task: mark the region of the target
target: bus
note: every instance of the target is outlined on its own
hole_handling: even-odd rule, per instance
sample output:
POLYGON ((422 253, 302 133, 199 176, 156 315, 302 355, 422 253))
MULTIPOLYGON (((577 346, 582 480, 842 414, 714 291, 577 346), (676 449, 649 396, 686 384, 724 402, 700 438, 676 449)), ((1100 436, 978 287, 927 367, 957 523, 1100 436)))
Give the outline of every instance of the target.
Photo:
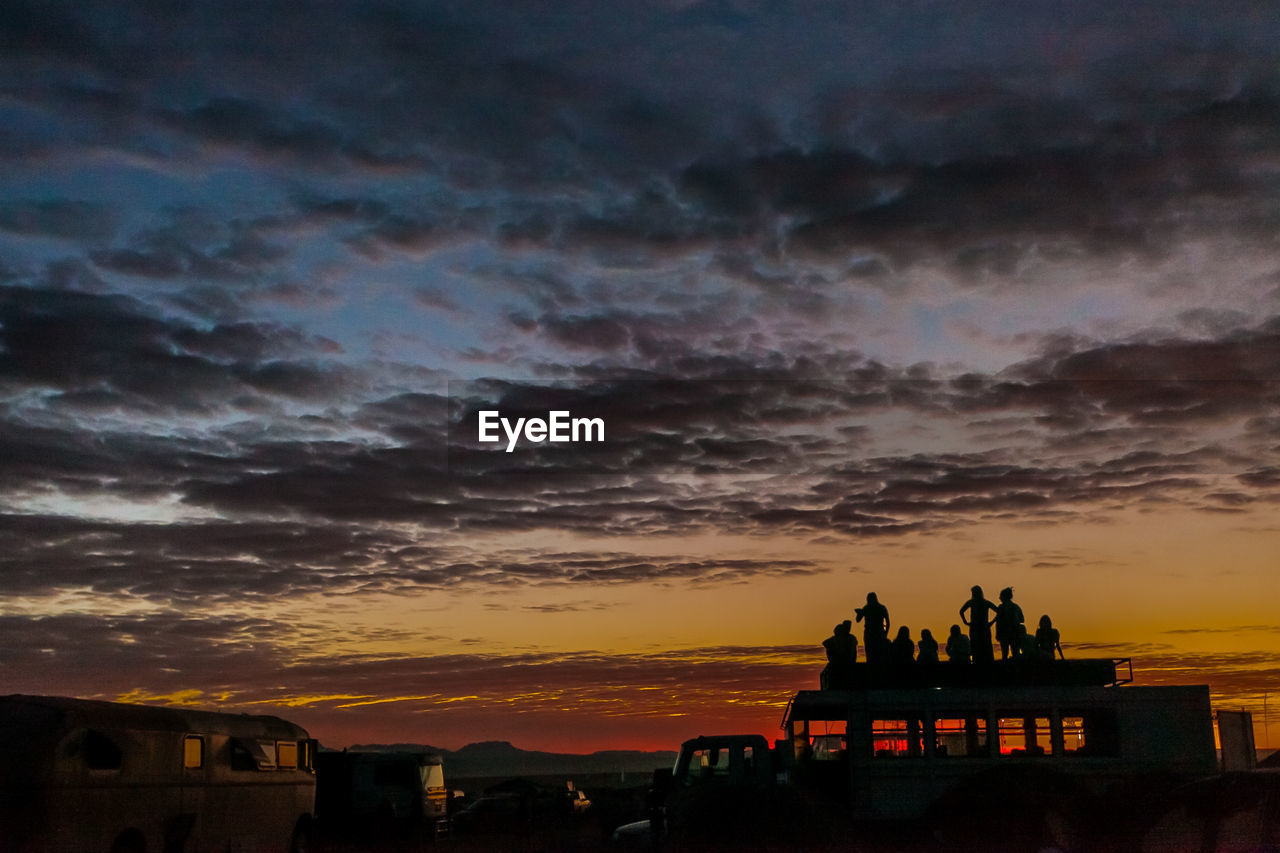
MULTIPOLYGON (((1080 832, 1099 829, 1098 815, 1148 809, 1162 791, 1218 771, 1213 718, 1208 686, 1127 686, 1132 679, 1121 675, 1130 661, 1105 659, 1021 665, 1002 662, 987 668, 942 666, 883 677, 863 667, 853 689, 799 691, 790 702, 784 720, 787 761, 797 785, 827 792, 855 822, 927 823, 936 838, 1003 826, 1006 833, 1043 836, 1061 849, 1081 849, 1080 832)), ((957 846, 978 849, 990 838, 955 838, 957 846)))
POLYGON ((28 853, 95 850, 104 853, 198 853, 202 851, 300 853, 310 844, 314 808, 316 743, 303 728, 277 717, 146 706, 58 697, 12 695, 0 697, 0 833, 6 849, 28 853))

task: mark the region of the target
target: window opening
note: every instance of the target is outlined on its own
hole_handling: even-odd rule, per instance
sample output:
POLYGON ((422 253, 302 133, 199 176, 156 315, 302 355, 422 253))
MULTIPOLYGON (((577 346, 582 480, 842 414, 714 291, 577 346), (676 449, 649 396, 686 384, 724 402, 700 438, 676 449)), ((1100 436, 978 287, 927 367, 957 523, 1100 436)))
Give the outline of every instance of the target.
POLYGON ((204 740, 202 736, 194 735, 186 735, 183 741, 183 766, 187 769, 197 769, 204 767, 204 740))
POLYGON ((1020 716, 999 716, 997 723, 999 750, 1001 756, 1026 754, 1027 742, 1024 718, 1020 716))
POLYGON ((1095 709, 1087 711, 1064 711, 1062 717, 1063 739, 1063 753, 1067 756, 1094 756, 1113 757, 1118 755, 1118 743, 1116 717, 1111 709, 1095 709))
POLYGON ((275 762, 278 769, 296 769, 298 766, 298 744, 294 741, 276 741, 276 751, 275 762))
POLYGON ((901 758, 922 756, 922 723, 918 717, 893 717, 895 718, 873 719, 871 724, 872 746, 874 758, 901 758))
POLYGON ((1007 712, 998 717, 999 750, 1001 755, 1030 756, 1044 756, 1052 753, 1051 729, 1051 721, 1048 715, 1026 714, 1015 715, 1007 712))
POLYGON ((231 742, 231 769, 239 771, 258 770, 271 770, 276 768, 274 743, 270 741, 261 741, 245 739, 236 739, 231 742))
POLYGON ((110 738, 101 732, 93 730, 87 730, 82 743, 82 753, 87 768, 95 770, 119 770, 122 765, 122 753, 118 745, 110 738))
POLYGON ((935 718, 934 725, 935 736, 934 745, 934 756, 940 758, 975 757, 988 755, 988 741, 986 719, 982 716, 955 714, 935 718))

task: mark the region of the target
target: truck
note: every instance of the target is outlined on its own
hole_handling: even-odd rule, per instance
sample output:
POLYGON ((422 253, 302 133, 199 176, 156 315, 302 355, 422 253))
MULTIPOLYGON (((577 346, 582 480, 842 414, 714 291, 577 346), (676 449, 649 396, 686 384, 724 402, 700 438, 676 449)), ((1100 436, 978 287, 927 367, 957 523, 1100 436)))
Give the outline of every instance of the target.
POLYGON ((1093 850, 1125 834, 1162 793, 1218 771, 1213 715, 1207 686, 1134 686, 1130 659, 922 666, 892 671, 856 664, 851 683, 843 689, 800 690, 788 702, 782 723, 784 736, 771 745, 760 735, 704 735, 685 741, 673 769, 655 775, 649 822, 621 830, 619 837, 647 831, 654 841, 679 850, 749 845, 781 850, 800 842, 808 849, 847 849, 850 838, 872 849, 881 838, 890 849, 1021 850, 1093 850))
POLYGON ((302 727, 274 716, 238 714, 46 696, 10 695, 0 697, 0 836, 4 849, 29 853, 49 851, 101 851, 105 853, 146 853, 150 851, 264 851, 301 853, 311 841, 315 785, 314 760, 316 744, 302 727))

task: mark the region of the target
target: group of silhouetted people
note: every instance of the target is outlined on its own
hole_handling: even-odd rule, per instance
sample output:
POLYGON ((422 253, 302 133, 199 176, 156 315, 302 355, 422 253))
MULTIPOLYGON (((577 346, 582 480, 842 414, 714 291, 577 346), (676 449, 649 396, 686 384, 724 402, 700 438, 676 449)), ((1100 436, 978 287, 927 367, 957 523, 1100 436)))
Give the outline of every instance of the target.
MULTIPOLYGON (((1021 607, 1013 601, 1013 588, 1007 587, 1001 591, 999 605, 986 600, 981 586, 973 586, 970 599, 959 609, 960 618, 968 628, 967 637, 959 624, 952 624, 944 649, 950 664, 972 664, 983 666, 995 663, 992 627, 1001 650, 1001 659, 1028 662, 1053 660, 1055 655, 1064 660, 1059 634, 1048 615, 1042 615, 1034 635, 1028 632, 1021 607)), ((922 629, 918 645, 912 638, 908 627, 900 626, 894 639, 889 639, 890 619, 888 610, 873 591, 867 594, 866 605, 855 609, 855 619, 863 624, 863 641, 867 663, 872 666, 901 670, 917 665, 932 666, 940 663, 939 644, 929 629, 922 629)), ((829 664, 824 673, 824 683, 835 690, 849 685, 858 651, 850 619, 834 627, 832 636, 823 642, 829 664)))

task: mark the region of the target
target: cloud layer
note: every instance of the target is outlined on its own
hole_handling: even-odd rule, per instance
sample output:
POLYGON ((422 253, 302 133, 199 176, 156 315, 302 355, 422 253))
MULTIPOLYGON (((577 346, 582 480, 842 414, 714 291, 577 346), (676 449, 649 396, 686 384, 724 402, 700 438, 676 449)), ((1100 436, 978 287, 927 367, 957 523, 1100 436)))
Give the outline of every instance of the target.
MULTIPOLYGON (((1085 532, 1127 511, 1216 519, 1254 551, 1275 543, 1266 515, 1280 497, 1279 21, 1269 3, 1234 0, 1207 16, 1201 3, 1074 4, 918 3, 642 2, 621 10, 578 1, 537 9, 521 3, 329 3, 305 12, 256 4, 61 4, 17 0, 0 20, 0 572, 6 640, 21 689, 233 693, 242 701, 285 701, 244 676, 256 655, 300 675, 341 626, 302 631, 261 611, 272 600, 369 602, 380 596, 538 592, 537 615, 565 621, 640 590, 799 589, 830 575, 833 548, 913 547, 1015 527, 1085 532), (606 422, 605 443, 497 449, 474 441, 478 410, 532 418, 557 408, 606 422), (88 636, 99 675, 49 680, 48 656, 67 662, 88 636)), ((450 652, 388 662, 352 657, 298 694, 338 677, 354 697, 389 697, 409 666, 491 680, 502 663, 455 660, 450 652)), ((1118 560, 1084 542, 1078 551, 1047 547, 1026 562, 1037 571, 1118 560)), ((683 658, 636 683, 692 683, 707 676, 683 658)), ((540 672, 627 670, 625 660, 535 662, 540 672)), ((1227 681, 1243 690, 1266 672, 1225 662, 1227 681)))

